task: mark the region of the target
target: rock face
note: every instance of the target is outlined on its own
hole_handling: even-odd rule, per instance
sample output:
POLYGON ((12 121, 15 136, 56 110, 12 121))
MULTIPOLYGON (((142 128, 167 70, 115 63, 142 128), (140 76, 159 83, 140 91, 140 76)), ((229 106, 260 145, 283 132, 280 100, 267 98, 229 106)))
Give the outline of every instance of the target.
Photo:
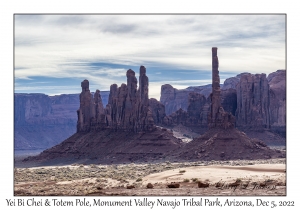
MULTIPOLYGON (((286 70, 280 70, 272 73, 266 78, 264 74, 253 75, 249 73, 242 73, 237 75, 237 76, 226 79, 223 86, 220 85, 221 89, 220 95, 221 97, 221 105, 226 112, 229 112, 236 117, 236 126, 248 134, 251 138, 255 137, 260 139, 271 145, 285 145, 286 127, 286 70)), ((186 122, 188 117, 187 110, 190 104, 188 97, 187 98, 187 103, 183 100, 179 101, 174 96, 171 102, 167 100, 171 100, 170 94, 164 93, 162 91, 162 98, 165 98, 164 103, 168 106, 172 105, 172 110, 181 107, 181 110, 179 109, 168 115, 165 119, 165 125, 170 125, 175 126, 177 122, 182 125, 188 126, 195 132, 202 134, 207 130, 203 129, 195 129, 197 124, 189 125, 186 122), (177 120, 179 119, 184 119, 184 122, 177 120), (183 106, 183 104, 187 104, 187 107, 183 106)), ((202 109, 201 114, 204 125, 208 111, 207 107, 211 106, 209 97, 205 95, 207 99, 207 102, 204 108, 198 107, 198 111, 202 109)), ((196 87, 189 87, 183 90, 190 91, 186 95, 199 91, 196 87)), ((168 85, 163 85, 166 87, 175 90, 175 93, 182 90, 177 90, 168 85)), ((211 93, 212 89, 210 85, 210 89, 206 88, 205 91, 211 93)), ((204 93, 204 89, 200 90, 204 93)))
MULTIPOLYGON (((283 152, 269 149, 261 140, 251 139, 244 133, 234 128, 234 117, 230 112, 225 112, 222 106, 221 92, 219 82, 218 61, 216 48, 213 48, 213 91, 210 97, 211 103, 208 109, 206 96, 196 93, 189 93, 189 105, 187 111, 179 109, 176 115, 170 120, 190 124, 202 124, 201 117, 205 115, 203 109, 207 109, 208 117, 207 121, 209 130, 199 137, 186 144, 174 137, 172 131, 154 126, 154 121, 163 123, 170 118, 164 115, 163 105, 156 101, 148 99, 148 79, 145 69, 142 65, 140 69, 139 88, 137 88, 137 80, 134 72, 130 68, 127 72, 127 85, 123 84, 119 88, 115 83, 111 86, 108 105, 103 109, 99 90, 94 96, 90 93, 88 80, 82 82, 82 92, 80 96, 80 107, 78 113, 77 133, 73 135, 58 145, 44 151, 40 155, 28 158, 23 161, 32 161, 38 165, 54 165, 63 163, 119 163, 176 160, 212 160, 247 159, 286 157, 283 152), (198 107, 202 107, 199 112, 198 107)), ((228 94, 232 94, 230 88, 228 94)))
POLYGON ((165 107, 166 115, 169 115, 175 112, 181 108, 182 109, 186 111, 189 105, 188 101, 189 99, 189 93, 194 92, 198 93, 205 96, 207 98, 211 92, 211 85, 197 86, 193 87, 189 87, 185 89, 179 90, 175 88, 173 88, 170 84, 166 84, 161 86, 161 94, 160 101, 165 107))
POLYGON ((229 88, 231 89, 221 90, 221 105, 224 109, 225 111, 230 113, 235 116, 235 114, 237 107, 237 94, 235 89, 233 89, 229 88))
POLYGON ((19 94, 15 93, 14 98, 14 149, 42 149, 47 148, 59 143, 66 138, 73 134, 75 131, 74 125, 76 125, 76 114, 74 115, 73 103, 67 105, 59 103, 64 98, 74 98, 73 95, 57 97, 50 97, 44 94, 19 94), (68 109, 64 107, 64 105, 68 107, 68 109))
POLYGON ((77 132, 87 132, 91 130, 91 129, 95 129, 99 127, 103 127, 105 118, 104 115, 104 109, 101 96, 99 90, 96 90, 96 91, 93 98, 93 96, 90 92, 89 87, 89 80, 85 80, 81 83, 82 91, 79 97, 80 99, 80 107, 77 111, 77 115, 78 119, 77 124, 77 132))
MULTIPOLYGON (((192 92, 195 92, 203 95, 207 98, 208 98, 212 91, 212 87, 211 84, 207 84, 209 85, 195 86, 191 86, 185 89, 192 92)), ((221 84, 220 86, 222 86, 221 84)))
MULTIPOLYGON (((56 145, 76 132, 76 126, 77 120, 76 111, 79 106, 79 94, 66 94, 51 96, 43 94, 34 94, 14 93, 14 149, 44 149, 56 145)), ((109 92, 104 90, 102 93, 104 100, 105 105, 107 103, 109 92)))
POLYGON ((269 115, 270 99, 269 85, 265 74, 254 74, 256 75, 248 74, 242 74, 240 81, 237 86, 237 105, 236 116, 237 120, 236 125, 240 128, 254 129, 259 130, 270 127, 270 113, 269 115))
POLYGON ((186 110, 188 105, 188 93, 192 91, 184 90, 178 90, 170 85, 168 84, 164 84, 166 85, 162 85, 161 90, 161 95, 160 102, 165 106, 166 114, 168 115, 182 108, 186 110))
POLYGON ((277 71, 272 73, 268 75, 267 79, 269 83, 270 89, 270 124, 271 130, 276 132, 282 135, 282 136, 286 136, 286 71, 284 70, 279 70, 277 71))
MULTIPOLYGON (((164 112, 164 107, 162 103, 156 102, 156 106, 159 107, 160 113, 156 115, 157 111, 153 112, 156 119, 155 124, 163 126, 172 127, 179 125, 182 125, 187 127, 192 130, 190 131, 202 134, 208 129, 208 115, 210 111, 211 101, 211 97, 206 98, 204 95, 194 92, 189 92, 187 112, 181 108, 175 112, 167 116, 164 112)), ((226 90, 221 90, 221 104, 225 111, 230 112, 234 115, 236 108, 236 91, 232 89, 226 90)))
MULTIPOLYGON (((235 118, 231 113, 225 112, 221 104, 219 71, 218 70, 219 64, 217 54, 217 48, 213 47, 212 50, 212 85, 211 104, 208 121, 209 130, 199 137, 189 143, 183 148, 177 151, 176 155, 188 160, 212 160, 247 159, 258 159, 260 158, 265 159, 277 157, 285 157, 284 153, 278 150, 273 150, 266 146, 265 142, 255 139, 251 139, 244 133, 235 128, 234 129, 235 118)), ((242 76, 240 84, 247 79, 253 81, 252 77, 247 77, 247 74, 246 77, 242 76)), ((255 91, 257 85, 250 84, 255 91)), ((248 104, 250 103, 247 101, 242 105, 248 104)), ((261 77, 257 76, 257 80, 261 77)), ((247 95, 245 93, 241 96, 247 95)), ((244 86, 248 85, 247 82, 244 86)), ((262 90, 263 94, 264 90, 262 90)))
MULTIPOLYGON (((60 144, 44 151, 40 155, 26 159, 25 161, 36 161, 40 164, 57 164, 62 162, 67 163, 81 162, 90 163, 115 163, 151 161, 161 159, 167 159, 167 154, 179 148, 183 144, 180 139, 175 138, 171 132, 164 128, 159 128, 154 125, 154 121, 148 97, 148 78, 146 75, 146 67, 140 66, 139 88, 137 88, 137 81, 134 70, 129 69, 126 74, 127 78, 127 85, 123 84, 119 87, 115 84, 111 85, 108 103, 104 110, 102 105, 100 93, 97 89, 95 96, 90 93, 89 87, 89 83, 86 79, 81 83, 82 91, 80 95, 80 107, 77 112, 78 116, 77 127, 77 132, 60 144)), ((159 103, 158 106, 153 105, 159 116, 159 103)))
POLYGON ((219 65, 217 54, 217 48, 213 47, 215 48, 212 48, 212 89, 211 102, 210 113, 208 116, 208 124, 209 128, 217 128, 215 127, 227 129, 228 128, 233 128, 235 125, 235 118, 231 113, 225 112, 222 106, 221 105, 221 97, 220 82, 219 73, 218 69, 219 65))
POLYGON ((163 123, 163 121, 166 116, 165 110, 165 106, 161 103, 155 99, 154 98, 150 98, 152 99, 149 99, 149 104, 152 111, 153 119, 155 124, 158 125, 162 125, 163 123))
POLYGON ((78 116, 77 128, 77 132, 88 132, 92 130, 99 130, 108 128, 116 130, 131 131, 137 132, 142 131, 151 131, 154 126, 154 122, 149 104, 148 91, 148 78, 146 75, 146 67, 140 66, 139 88, 137 88, 137 80, 135 76, 135 72, 133 70, 129 69, 126 74, 127 78, 127 84, 122 84, 120 88, 115 84, 111 85, 108 103, 105 109, 103 108, 98 89, 96 93, 97 98, 94 98, 90 92, 89 87, 89 83, 86 79, 81 83, 82 91, 80 95, 80 107, 77 112, 78 116))
POLYGON ((207 129, 207 118, 208 114, 209 106, 207 99, 202 94, 191 92, 189 95, 188 103, 189 105, 186 111, 182 109, 180 109, 170 115, 163 118, 163 125, 166 126, 173 127, 180 124, 190 128, 193 132, 202 133, 206 131, 207 129))
POLYGON ((238 84, 240 79, 239 75, 235 77, 233 77, 227 78, 224 82, 223 86, 220 88, 223 90, 232 89, 236 89, 236 85, 238 84))
POLYGON ((51 110, 51 101, 49 97, 47 95, 43 94, 15 94, 14 101, 14 105, 15 109, 14 112, 14 120, 16 125, 23 125, 28 123, 33 122, 40 118, 44 117, 50 114, 51 110))

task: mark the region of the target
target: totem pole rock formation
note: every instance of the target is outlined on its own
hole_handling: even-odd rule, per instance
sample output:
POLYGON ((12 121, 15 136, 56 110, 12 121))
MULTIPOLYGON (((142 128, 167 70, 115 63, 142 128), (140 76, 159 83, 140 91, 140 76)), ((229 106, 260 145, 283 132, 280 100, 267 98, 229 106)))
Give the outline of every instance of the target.
POLYGON ((211 108, 210 113, 208 117, 208 124, 209 128, 213 128, 217 127, 224 128, 230 128, 234 127, 235 122, 235 118, 231 113, 225 112, 222 106, 221 105, 221 99, 220 95, 221 95, 219 71, 218 72, 219 63, 217 53, 217 48, 213 46, 212 51, 212 81, 211 108))
MULTIPOLYGON (((89 89, 89 83, 86 79, 81 83, 82 91, 80 95, 80 107, 78 112, 77 132, 58 145, 44 151, 37 156, 29 157, 23 160, 24 164, 29 160, 29 164, 44 165, 54 165, 64 163, 70 164, 75 162, 104 164, 131 162, 165 161, 169 160, 173 161, 249 159, 258 159, 281 158, 285 157, 285 152, 271 149, 258 139, 251 139, 244 133, 234 127, 235 119, 232 114, 224 111, 220 87, 220 82, 218 68, 217 48, 213 48, 213 78, 212 93, 208 99, 197 93, 189 93, 189 105, 187 111, 180 109, 171 120, 165 114, 164 106, 157 101, 148 99, 148 79, 145 66, 140 66, 139 88, 137 88, 137 81, 134 70, 129 69, 126 74, 127 78, 127 85, 123 84, 119 87, 115 84, 111 85, 108 104, 104 110, 99 90, 92 96, 89 89), (207 116, 208 130, 198 138, 186 143, 175 137, 172 130, 154 126, 154 121, 161 122, 167 120, 189 124, 203 125, 205 116, 207 116), (210 109, 207 101, 211 99, 210 109), (201 110, 197 109, 202 106, 201 110)), ((230 99, 224 105, 230 108, 230 99)), ((229 90, 228 95, 235 94, 229 90)))
POLYGON ((221 104, 220 83, 218 67, 217 47, 212 47, 212 84, 211 105, 208 117, 208 125, 209 129, 204 134, 190 142, 183 148, 179 150, 177 154, 180 158, 190 160, 218 160, 241 159, 259 159, 279 158, 285 157, 285 153, 278 150, 272 150, 263 142, 261 140, 249 138, 246 134, 234 127, 235 123, 235 117, 229 112, 225 112, 221 104))

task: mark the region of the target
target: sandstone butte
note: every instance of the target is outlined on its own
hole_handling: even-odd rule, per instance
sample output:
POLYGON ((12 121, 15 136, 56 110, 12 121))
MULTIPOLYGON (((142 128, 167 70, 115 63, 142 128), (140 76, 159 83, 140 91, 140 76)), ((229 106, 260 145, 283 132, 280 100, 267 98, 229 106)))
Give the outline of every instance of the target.
MULTIPOLYGON (((81 83, 82 91, 80 95, 80 107, 77 112, 78 117, 76 133, 61 143, 51 148, 44 151, 37 156, 26 158, 24 162, 33 162, 37 165, 54 165, 72 163, 115 163, 168 161, 193 160, 218 160, 241 159, 263 159, 281 157, 285 157, 285 154, 278 150, 273 150, 266 146, 262 141, 255 139, 251 139, 244 133, 235 128, 235 117, 230 113, 225 111, 221 104, 221 96, 219 72, 219 63, 217 53, 217 48, 212 48, 212 93, 209 98, 211 99, 210 107, 207 107, 207 119, 203 115, 203 122, 207 121, 208 131, 198 138, 188 143, 184 143, 179 139, 175 138, 170 130, 155 126, 154 122, 160 120, 156 112, 153 119, 153 109, 150 108, 150 104, 156 104, 154 100, 149 100, 148 93, 148 78, 146 75, 146 67, 140 66, 139 86, 133 70, 129 69, 126 74, 127 78, 127 84, 123 84, 119 87, 115 84, 111 85, 108 103, 104 109, 99 89, 93 96, 89 89, 89 81, 85 80, 81 83)), ((196 94, 189 96, 190 100, 205 104, 204 98, 196 94)))

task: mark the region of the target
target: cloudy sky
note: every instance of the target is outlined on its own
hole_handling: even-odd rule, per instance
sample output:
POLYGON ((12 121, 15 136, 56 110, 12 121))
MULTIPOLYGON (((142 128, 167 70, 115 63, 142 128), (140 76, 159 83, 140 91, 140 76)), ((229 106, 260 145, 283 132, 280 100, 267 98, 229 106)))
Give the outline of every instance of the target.
POLYGON ((114 83, 119 85, 126 82, 126 71, 131 68, 138 75, 140 65, 145 65, 149 79, 149 96, 159 99, 161 85, 170 84, 177 88, 185 88, 189 86, 197 86, 211 83, 211 47, 218 47, 219 67, 221 82, 227 78, 243 72, 268 74, 279 69, 285 69, 285 42, 286 38, 285 25, 285 15, 14 15, 15 68, 14 75, 15 92, 22 93, 43 93, 51 95, 66 93, 79 93, 81 89, 80 84, 82 80, 86 79, 90 80, 90 89, 93 93, 97 89, 104 91, 109 89, 110 85, 114 83))

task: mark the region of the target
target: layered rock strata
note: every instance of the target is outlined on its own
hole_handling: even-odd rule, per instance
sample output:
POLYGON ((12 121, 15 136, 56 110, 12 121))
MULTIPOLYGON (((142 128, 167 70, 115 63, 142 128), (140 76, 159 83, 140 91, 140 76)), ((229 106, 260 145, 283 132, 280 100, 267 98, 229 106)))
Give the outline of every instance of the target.
POLYGON ((134 70, 129 69, 126 74, 127 78, 127 84, 122 84, 120 88, 115 84, 111 85, 108 103, 104 110, 102 105, 100 93, 97 89, 95 96, 90 93, 89 87, 89 83, 86 79, 81 83, 82 91, 80 95, 80 107, 77 112, 78 116, 77 132, 60 144, 44 151, 40 155, 25 159, 24 162, 33 162, 38 165, 57 164, 62 162, 67 163, 118 163, 139 162, 159 160, 168 160, 167 154, 181 147, 183 142, 173 136, 172 132, 164 128, 155 127, 148 97, 148 78, 146 75, 146 67, 140 66, 139 88, 137 88, 137 81, 134 70))
POLYGON ((185 89, 179 90, 175 88, 173 88, 170 84, 166 84, 161 86, 161 94, 160 101, 165 107, 165 111, 167 116, 175 112, 181 108, 182 109, 186 111, 189 105, 189 93, 195 92, 205 96, 206 98, 210 96, 211 90, 211 85, 198 86, 194 87, 189 87, 185 89))
POLYGON ((161 103, 155 99, 154 98, 150 98, 152 99, 149 99, 149 105, 151 109, 153 117, 153 118, 155 125, 163 125, 164 123, 164 119, 166 116, 165 110, 165 106, 161 103))
MULTIPOLYGON (((77 116, 76 111, 80 105, 79 94, 64 94, 51 96, 43 94, 36 94, 14 93, 14 149, 26 150, 27 149, 46 149, 59 143, 76 132, 77 116)), ((106 106, 108 99, 109 91, 103 91, 101 93, 103 102, 106 106)))
POLYGON ((256 139, 252 139, 248 137, 245 133, 240 131, 235 128, 224 129, 215 127, 210 129, 204 134, 199 138, 195 139, 176 152, 175 151, 175 155, 180 157, 184 160, 225 160, 244 159, 248 159, 252 160, 257 159, 284 158, 286 156, 284 151, 270 149, 263 141, 256 139))
MULTIPOLYGON (((161 93, 160 102, 165 106, 166 114, 169 115, 175 112, 181 108, 182 109, 186 111, 189 105, 188 101, 189 99, 188 95, 192 92, 198 93, 205 96, 207 99, 212 92, 212 86, 211 84, 207 85, 197 86, 191 86, 185 89, 177 89, 173 87, 173 86, 169 84, 166 84, 161 86, 161 93)), ((224 85, 220 84, 221 90, 221 95, 224 95, 223 92, 229 89, 236 89, 236 86, 240 79, 241 74, 240 74, 235 77, 233 77, 229 78, 224 81, 224 85)), ((235 113, 235 109, 233 113, 234 115, 235 113)))
MULTIPOLYGON (((109 101, 106 107, 102 112, 101 100, 99 91, 93 98, 89 90, 88 81, 82 81, 82 92, 80 96, 80 107, 78 111, 78 132, 58 145, 46 150, 39 155, 25 159, 24 162, 31 161, 38 165, 55 165, 63 163, 115 163, 164 161, 169 160, 173 161, 190 160, 208 160, 251 159, 264 158, 285 157, 284 153, 278 150, 271 150, 261 141, 248 138, 244 133, 234 128, 234 118, 231 113, 225 112, 221 105, 221 98, 219 82, 218 61, 215 47, 213 49, 213 92, 210 97, 211 99, 211 105, 208 109, 208 120, 209 130, 203 135, 186 144, 174 137, 172 131, 154 126, 153 110, 155 110, 155 118, 157 122, 167 119, 163 112, 163 108, 154 100, 148 101, 148 78, 146 75, 146 69, 142 66, 140 69, 139 87, 137 90, 137 81, 134 71, 130 70, 127 71, 127 85, 123 84, 118 88, 116 84, 112 85, 110 90, 109 101)), ((201 111, 197 110, 198 106, 205 107, 206 99, 202 94, 192 93, 189 96, 189 105, 188 112, 191 116, 186 116, 185 111, 181 110, 177 120, 189 122, 185 119, 191 119, 190 123, 198 122, 194 115, 201 116, 201 111)))
POLYGON ((266 129, 270 128, 270 115, 269 111, 270 103, 270 97, 269 86, 268 81, 265 74, 242 74, 240 81, 236 87, 237 89, 237 106, 236 115, 237 121, 236 123, 237 127, 244 129, 254 129, 259 130, 266 129))
POLYGON ((134 163, 146 162, 165 161, 174 159, 171 153, 182 146, 182 142, 173 136, 171 132, 166 129, 155 128, 151 131, 144 131, 136 133, 132 131, 117 131, 110 129, 106 129, 99 131, 82 132, 76 133, 58 145, 44 151, 39 156, 30 157, 24 160, 24 165, 28 164, 32 165, 33 164, 37 166, 42 165, 54 165, 78 163, 82 163, 89 164, 93 163, 97 164, 126 163, 136 162, 134 163))
POLYGON ((181 108, 185 110, 187 109, 188 103, 188 94, 192 91, 186 90, 178 90, 170 85, 168 84, 166 84, 161 86, 161 94, 160 101, 165 107, 166 114, 168 115, 180 109, 181 108))
POLYGON ((286 135, 286 71, 284 70, 279 70, 277 71, 272 73, 268 75, 267 79, 269 83, 270 89, 270 126, 271 130, 276 132, 285 137, 286 135))
POLYGON ((193 160, 201 159, 204 160, 212 160, 210 159, 218 160, 241 159, 256 159, 260 158, 265 159, 279 157, 285 157, 285 153, 278 150, 273 150, 266 146, 265 142, 255 139, 251 139, 244 133, 235 128, 234 123, 235 119, 233 115, 224 111, 221 105, 220 88, 219 83, 220 81, 218 68, 219 64, 217 54, 217 48, 213 47, 212 50, 212 85, 213 91, 211 97, 211 105, 208 120, 209 130, 200 137, 195 139, 189 143, 182 149, 178 150, 177 155, 184 159, 193 160))
MULTIPOLYGON (((270 145, 284 145, 286 136, 286 70, 279 70, 270 74, 267 78, 267 82, 264 74, 258 74, 254 75, 249 73, 243 73, 236 75, 238 76, 226 79, 223 86, 220 85, 221 89, 220 93, 221 99, 221 105, 225 112, 229 112, 236 117, 236 126, 252 137, 258 138, 270 145)), ((177 107, 177 110, 170 114, 169 113, 165 119, 165 125, 173 127, 180 124, 187 126, 195 132, 202 134, 206 129, 194 129, 202 126, 198 124, 190 125, 185 121, 190 121, 189 120, 188 108, 190 104, 188 94, 193 93, 199 93, 197 87, 189 87, 183 90, 178 90, 169 85, 162 86, 161 98, 166 107, 165 110, 174 111, 177 107), (182 97, 178 98, 176 92, 185 92, 186 98, 182 97), (183 119, 184 121, 178 121, 178 119, 183 119)), ((203 109, 204 112, 201 111, 201 116, 206 116, 207 112, 207 109, 203 109)), ((205 106, 211 106, 210 99, 205 95, 208 101, 205 106)), ((212 89, 210 85, 210 89, 206 88, 205 90, 211 92, 212 89)), ((198 107, 198 111, 203 108, 198 107)), ((202 117, 202 121, 207 119, 202 117)), ((202 88, 200 92, 204 92, 202 88)))
POLYGON ((15 93, 14 98, 14 149, 21 150, 46 149, 59 143, 76 132, 76 106, 78 106, 78 94, 63 95, 57 96, 50 96, 43 94, 21 94, 15 93), (73 99, 77 99, 77 103, 73 104, 73 99))
POLYGON ((170 115, 163 118, 163 126, 173 127, 177 125, 182 125, 190 128, 193 132, 202 133, 206 131, 207 129, 207 116, 209 108, 209 103, 207 99, 203 95, 196 93, 191 92, 193 93, 189 93, 189 98, 188 102, 189 106, 188 105, 187 111, 180 109, 170 115))

